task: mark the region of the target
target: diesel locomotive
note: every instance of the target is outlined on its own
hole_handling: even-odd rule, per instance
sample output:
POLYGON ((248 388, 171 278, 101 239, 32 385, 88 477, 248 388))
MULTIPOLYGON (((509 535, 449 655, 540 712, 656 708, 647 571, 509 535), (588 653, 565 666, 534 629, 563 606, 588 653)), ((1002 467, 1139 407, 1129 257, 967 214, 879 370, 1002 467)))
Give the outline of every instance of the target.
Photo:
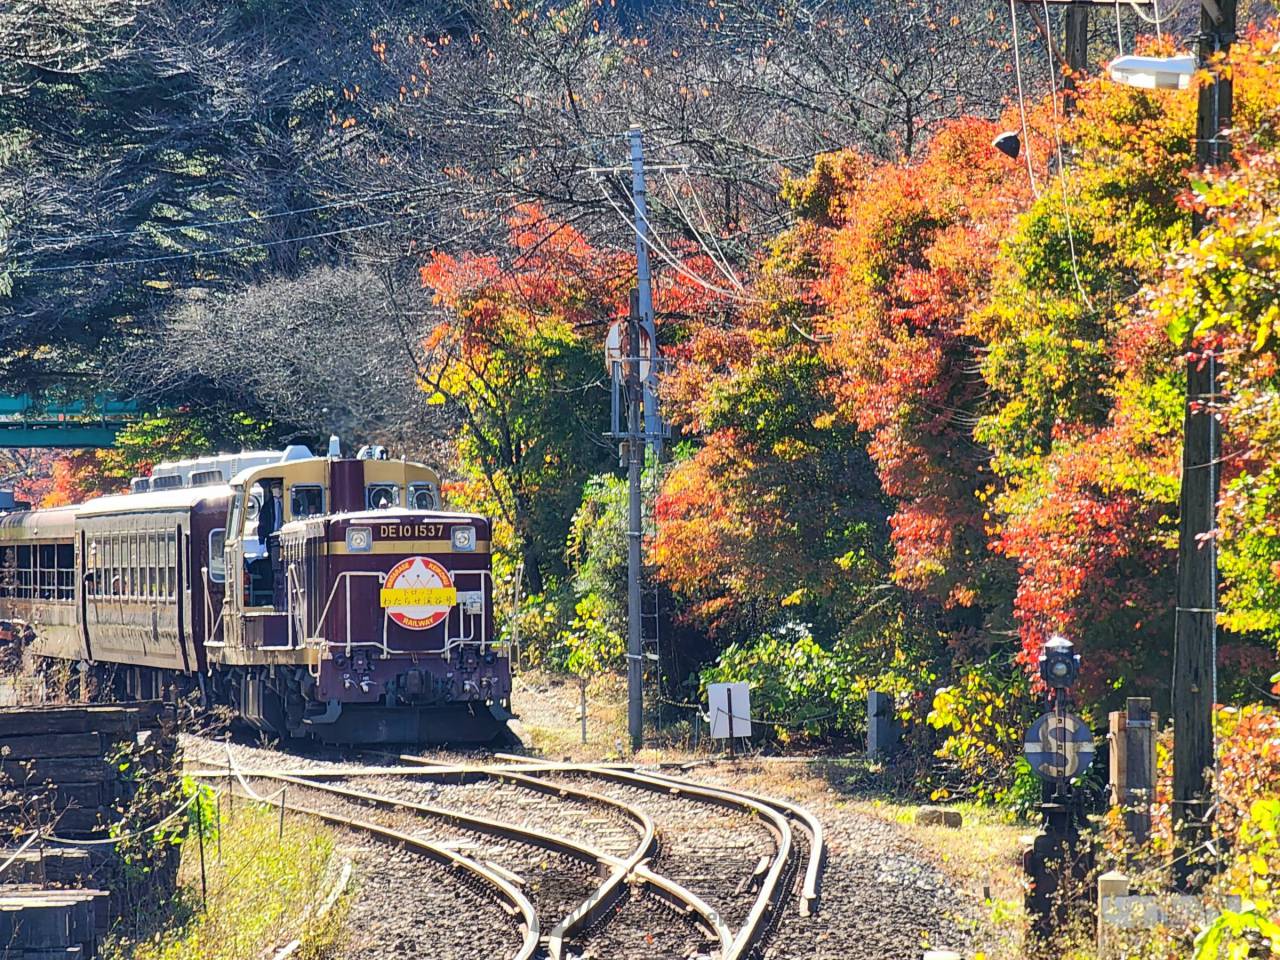
POLYGON ((72 661, 75 672, 118 696, 144 698, 189 693, 207 704, 226 704, 257 729, 276 735, 347 744, 386 742, 481 743, 508 736, 511 678, 506 650, 494 637, 494 585, 490 563, 490 524, 481 516, 440 510, 439 474, 425 465, 388 458, 379 447, 343 458, 332 440, 329 457, 312 456, 306 448, 226 455, 160 465, 125 492, 62 508, 9 511, 0 516, 0 624, 40 662, 72 661))

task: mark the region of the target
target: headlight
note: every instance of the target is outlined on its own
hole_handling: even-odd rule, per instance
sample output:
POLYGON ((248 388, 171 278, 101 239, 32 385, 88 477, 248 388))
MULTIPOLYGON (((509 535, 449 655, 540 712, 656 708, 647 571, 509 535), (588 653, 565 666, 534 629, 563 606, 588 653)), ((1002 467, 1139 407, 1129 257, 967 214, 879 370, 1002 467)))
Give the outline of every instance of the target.
POLYGON ((459 526, 452 529, 451 540, 453 549, 457 551, 474 551, 476 546, 476 537, 475 528, 470 526, 459 526))
POLYGON ((352 526, 346 530, 346 545, 349 552, 357 553, 370 552, 372 547, 372 531, 370 527, 352 526))

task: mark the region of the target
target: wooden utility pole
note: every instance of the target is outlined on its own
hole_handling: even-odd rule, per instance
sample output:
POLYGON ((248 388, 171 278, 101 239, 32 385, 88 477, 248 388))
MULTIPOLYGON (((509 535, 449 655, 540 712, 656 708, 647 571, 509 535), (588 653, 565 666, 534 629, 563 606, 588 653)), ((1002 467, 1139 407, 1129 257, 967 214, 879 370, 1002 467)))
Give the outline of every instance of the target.
POLYGON ((1074 106, 1074 94, 1076 77, 1082 74, 1088 62, 1088 44, 1089 6, 1074 4, 1067 7, 1065 18, 1065 44, 1066 56, 1069 73, 1064 85, 1064 112, 1071 113, 1074 106))
MULTIPOLYGON (((1211 834, 1211 800, 1207 774, 1214 765, 1213 707, 1216 696, 1217 551, 1215 544, 1219 441, 1215 409, 1217 398, 1217 366, 1214 354, 1191 354, 1189 338, 1181 488, 1177 587, 1172 688, 1172 714, 1174 726, 1173 820, 1175 829, 1174 862, 1176 879, 1183 888, 1195 887, 1198 855, 1211 834)), ((1227 161, 1229 152, 1223 133, 1231 126, 1232 86, 1229 74, 1215 72, 1213 80, 1200 89, 1197 123, 1197 165, 1204 169, 1227 161)), ((1216 53, 1227 53, 1236 33, 1236 0, 1202 0, 1198 60, 1205 67, 1216 53)), ((1200 213, 1193 214, 1193 230, 1198 234, 1207 223, 1200 213)))

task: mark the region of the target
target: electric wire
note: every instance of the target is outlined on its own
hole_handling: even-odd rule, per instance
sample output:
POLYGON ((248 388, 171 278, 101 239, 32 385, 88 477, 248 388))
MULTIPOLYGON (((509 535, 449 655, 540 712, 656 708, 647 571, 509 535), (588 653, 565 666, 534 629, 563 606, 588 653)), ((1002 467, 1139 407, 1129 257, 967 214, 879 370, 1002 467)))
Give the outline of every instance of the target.
MULTIPOLYGON (((681 260, 676 253, 670 248, 657 232, 652 223, 646 216, 646 225, 648 229, 642 237, 651 248, 655 242, 666 255, 663 259, 674 265, 681 260), (648 241, 652 236, 652 244, 648 241)), ((727 296, 734 297, 740 296, 734 291, 721 288, 714 285, 699 275, 693 273, 686 268, 685 274, 711 291, 720 292, 727 296)), ((636 222, 631 226, 638 231, 638 224, 641 214, 638 202, 634 195, 628 194, 636 222)), ((700 248, 705 252, 705 247, 700 244, 700 248)))
POLYGON ((1162 22, 1159 7, 1159 0, 1154 0, 1153 5, 1155 16, 1151 17, 1143 12, 1140 5, 1134 0, 1128 0, 1129 4, 1132 9, 1142 20, 1155 26, 1157 39, 1162 40, 1161 26, 1162 22))
POLYGON ((729 299, 744 303, 763 303, 764 301, 746 296, 737 292, 717 286, 687 269, 678 259, 663 252, 650 236, 640 233, 637 225, 622 209, 598 181, 597 186, 601 196, 636 235, 640 237, 652 252, 682 275, 710 291, 729 299))
MULTIPOLYGON (((664 169, 660 171, 665 185, 672 198, 683 221, 690 229, 699 245, 703 248, 714 266, 737 290, 746 291, 741 282, 729 267, 723 253, 715 239, 714 233, 699 201, 697 205, 711 244, 704 243, 701 234, 689 215, 680 199, 677 189, 672 183, 667 171, 664 169), (718 251, 719 257, 715 256, 718 251)), ((696 200, 698 195, 690 180, 691 192, 696 200)))
POLYGON ((745 288, 731 267, 727 256, 716 238, 714 230, 704 209, 697 191, 694 187, 687 168, 683 172, 690 186, 690 191, 701 219, 713 244, 719 253, 721 260, 725 265, 731 278, 739 288, 745 290, 745 288))
POLYGON ((1033 196, 1038 200, 1041 194, 1035 176, 1025 103, 1024 84, 1022 71, 1015 0, 1010 0, 1010 6, 1016 83, 1021 124, 1023 147, 1026 165, 1033 196))
MULTIPOLYGON (((1057 89, 1052 46, 1051 42, 1046 44, 1047 60, 1049 69, 1050 91, 1053 111, 1052 124, 1058 164, 1057 174, 1062 198, 1062 207, 1066 229, 1073 277, 1077 290, 1086 306, 1092 308, 1092 303, 1084 288, 1080 277, 1065 172, 1065 163, 1059 126, 1059 115, 1057 89)), ((1046 32, 1051 21, 1048 0, 1042 0, 1045 16, 1046 32)))
POLYGON ((1114 5, 1114 9, 1117 43, 1118 52, 1122 57, 1124 54, 1124 48, 1121 17, 1120 12, 1121 0, 1115 0, 1114 5))
MULTIPOLYGON (((128 230, 112 231, 95 234, 48 237, 16 237, 13 242, 43 247, 62 246, 98 240, 125 238, 148 233, 166 233, 202 229, 211 229, 248 223, 257 223, 283 217, 343 208, 377 200, 395 198, 419 192, 427 188, 413 188, 401 190, 390 191, 305 207, 256 215, 183 224, 142 226, 128 230)), ((25 255, 29 256, 38 251, 33 250, 25 255)))

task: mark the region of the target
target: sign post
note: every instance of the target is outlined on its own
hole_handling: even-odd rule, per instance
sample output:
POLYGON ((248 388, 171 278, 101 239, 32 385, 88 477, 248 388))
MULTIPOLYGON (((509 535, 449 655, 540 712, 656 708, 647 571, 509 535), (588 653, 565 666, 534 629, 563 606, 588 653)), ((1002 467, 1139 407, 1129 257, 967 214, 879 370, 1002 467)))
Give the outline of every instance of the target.
POLYGON ((730 755, 736 756, 735 737, 749 738, 752 733, 749 684, 745 682, 713 683, 708 686, 708 710, 710 718, 710 734, 713 739, 728 739, 730 755))

